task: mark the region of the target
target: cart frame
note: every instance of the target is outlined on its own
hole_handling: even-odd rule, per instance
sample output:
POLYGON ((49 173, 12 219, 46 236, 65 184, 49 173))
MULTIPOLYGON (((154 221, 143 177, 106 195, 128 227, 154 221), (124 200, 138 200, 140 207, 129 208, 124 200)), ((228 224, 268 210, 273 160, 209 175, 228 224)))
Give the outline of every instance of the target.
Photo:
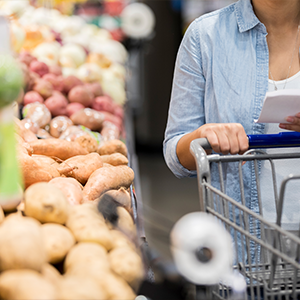
MULTIPOLYGON (((207 139, 197 139, 191 142, 190 150, 196 161, 200 206, 200 210, 214 215, 232 235, 235 255, 234 266, 246 279, 247 285, 247 292, 239 299, 264 300, 268 299, 273 300, 300 299, 300 229, 297 233, 287 231, 280 227, 284 201, 284 194, 287 183, 293 180, 300 180, 300 175, 291 175, 283 180, 278 195, 274 160, 300 158, 300 153, 278 154, 269 154, 261 150, 250 150, 242 155, 207 155, 205 151, 207 139), (262 160, 270 160, 277 216, 276 224, 268 222, 263 216, 261 199, 258 163, 262 160), (254 212, 246 206, 244 188, 242 164, 248 161, 253 162, 258 195, 259 213, 254 212), (223 163, 237 163, 241 196, 240 203, 229 197, 224 191, 223 171, 222 167, 223 163), (217 164, 220 178, 220 190, 211 185, 211 164, 217 164), (255 257, 250 256, 253 249, 256 253, 255 257)), ((235 299, 231 288, 220 283, 217 287, 206 287, 206 299, 235 299)))

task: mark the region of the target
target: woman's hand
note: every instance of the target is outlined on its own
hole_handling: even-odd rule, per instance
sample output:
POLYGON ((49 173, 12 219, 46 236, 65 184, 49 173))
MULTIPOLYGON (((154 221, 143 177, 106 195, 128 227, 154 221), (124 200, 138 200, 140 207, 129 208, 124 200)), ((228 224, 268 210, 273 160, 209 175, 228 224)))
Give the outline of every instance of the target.
MULTIPOLYGON (((200 137, 207 138, 213 150, 218 153, 226 154, 230 153, 231 154, 242 154, 248 150, 249 146, 248 139, 244 129, 242 125, 238 123, 213 123, 211 124, 206 124, 202 126, 198 129, 198 133, 200 137)), ((299 131, 300 129, 300 118, 299 120, 299 131)))
POLYGON ((290 116, 286 118, 286 121, 289 123, 281 123, 280 122, 279 127, 283 129, 295 131, 300 132, 300 113, 299 113, 294 116, 290 116))

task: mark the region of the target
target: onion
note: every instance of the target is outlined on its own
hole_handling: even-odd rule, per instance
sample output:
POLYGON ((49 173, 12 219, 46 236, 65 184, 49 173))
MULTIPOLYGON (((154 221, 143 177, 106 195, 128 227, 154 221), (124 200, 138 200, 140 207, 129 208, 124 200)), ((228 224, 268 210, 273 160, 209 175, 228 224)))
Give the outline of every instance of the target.
POLYGON ((77 77, 83 81, 84 82, 100 82, 102 79, 102 70, 97 64, 93 63, 85 63, 78 68, 76 73, 77 77))
POLYGON ((77 44, 67 44, 61 47, 59 57, 59 61, 62 67, 78 67, 84 63, 86 58, 86 53, 82 46, 81 46, 77 44))
POLYGON ((47 64, 48 65, 56 65, 58 64, 59 56, 59 50, 61 46, 58 42, 45 42, 40 44, 36 47, 34 49, 32 52, 33 56, 35 56, 38 60, 43 62, 47 64))

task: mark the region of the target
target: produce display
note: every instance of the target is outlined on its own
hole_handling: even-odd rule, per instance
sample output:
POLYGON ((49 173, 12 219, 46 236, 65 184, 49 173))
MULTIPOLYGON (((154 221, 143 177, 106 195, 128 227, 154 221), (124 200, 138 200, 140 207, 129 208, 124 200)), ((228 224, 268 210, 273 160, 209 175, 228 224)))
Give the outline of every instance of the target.
POLYGON ((67 16, 54 9, 37 8, 22 0, 7 8, 10 13, 14 53, 23 75, 24 81, 23 90, 17 92, 19 109, 14 119, 17 145, 17 158, 20 168, 22 180, 18 190, 23 194, 22 200, 14 206, 0 208, 0 299, 109 299, 124 300, 135 299, 137 290, 144 277, 144 266, 138 245, 137 230, 132 213, 130 188, 134 180, 134 172, 128 164, 128 151, 125 143, 126 133, 123 124, 123 107, 126 101, 124 64, 127 54, 123 45, 112 39, 108 32, 83 22, 75 16, 67 16), (116 206, 117 222, 112 225, 99 211, 102 199, 108 199, 116 206), (73 37, 80 34, 85 36, 84 41, 73 37))

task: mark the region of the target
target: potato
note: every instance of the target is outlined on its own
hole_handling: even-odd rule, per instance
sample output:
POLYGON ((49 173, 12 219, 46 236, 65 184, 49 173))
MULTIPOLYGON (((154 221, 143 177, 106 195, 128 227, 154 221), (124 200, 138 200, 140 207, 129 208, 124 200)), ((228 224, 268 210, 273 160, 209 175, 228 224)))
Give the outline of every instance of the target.
POLYGON ((73 122, 66 116, 57 116, 52 119, 50 123, 50 132, 51 136, 56 137, 54 138, 59 138, 60 136, 68 127, 73 125, 73 122))
POLYGON ((77 242, 93 242, 98 243, 104 247, 108 250, 110 250, 112 246, 113 241, 108 228, 104 220, 103 216, 99 213, 95 204, 91 203, 85 203, 81 205, 72 206, 67 220, 66 225, 71 231, 75 237, 77 242))
POLYGON ((30 103, 39 102, 39 103, 43 103, 44 101, 43 97, 38 93, 35 91, 27 91, 29 92, 25 93, 23 100, 23 104, 26 105, 30 103))
POLYGON ((71 205, 77 205, 82 203, 83 197, 82 191, 83 187, 82 186, 76 179, 69 177, 70 178, 62 177, 58 177, 49 181, 49 184, 52 184, 59 188, 63 193, 68 201, 71 205))
POLYGON ((52 117, 60 116, 61 115, 66 115, 66 108, 68 104, 68 102, 66 98, 57 96, 52 96, 48 98, 47 98, 44 103, 51 113, 52 117))
POLYGON ((62 74, 62 70, 61 66, 57 65, 50 65, 49 68, 49 73, 53 74, 57 76, 61 76, 62 74))
POLYGON ((70 205, 67 200, 63 193, 60 189, 53 185, 48 184, 44 182, 39 182, 34 184, 27 188, 24 195, 25 209, 25 215, 30 216, 38 220, 43 223, 52 222, 52 223, 65 224, 66 220, 67 220, 70 207, 70 205))
POLYGON ((120 137, 121 132, 119 128, 119 127, 112 123, 108 121, 104 121, 103 124, 103 126, 101 132, 100 132, 103 138, 103 141, 116 140, 118 140, 120 137))
POLYGON ((105 96, 99 96, 94 99, 92 103, 92 108, 98 111, 104 111, 109 112, 113 114, 114 112, 114 106, 112 98, 108 96, 104 95, 105 96))
POLYGON ((117 226, 126 232, 127 232, 131 234, 136 235, 136 227, 134 223, 133 219, 128 211, 123 207, 119 206, 118 208, 117 206, 117 212, 119 217, 117 226))
POLYGON ((128 188, 133 182, 134 178, 134 173, 132 169, 127 166, 122 165, 120 166, 103 167, 98 169, 91 174, 83 190, 83 197, 84 201, 93 201, 100 197, 104 193, 109 190, 114 189, 118 189, 122 187, 128 188))
POLYGON ((92 173, 96 170, 102 167, 103 165, 100 155, 97 153, 90 153, 86 155, 80 155, 74 156, 62 162, 58 169, 59 173, 63 175, 74 178, 84 185, 87 181, 92 173))
POLYGON ((116 229, 112 229, 110 232, 112 236, 113 240, 113 249, 122 247, 121 248, 127 247, 130 248, 135 251, 137 251, 135 244, 129 239, 130 238, 120 231, 116 229))
POLYGON ((93 100, 94 96, 92 92, 86 87, 83 85, 79 85, 74 87, 69 91, 68 96, 69 101, 72 103, 77 102, 75 103, 80 103, 86 107, 88 107, 92 105, 93 100))
POLYGON ((86 108, 80 103, 75 102, 73 103, 69 103, 66 108, 66 114, 69 118, 70 117, 76 112, 80 110, 86 108))
POLYGON ((100 83, 96 82, 92 83, 85 83, 84 85, 93 93, 94 97, 102 96, 103 95, 103 91, 101 86, 100 83))
POLYGON ((28 118, 32 120, 32 122, 36 123, 40 128, 43 128, 50 123, 51 119, 51 114, 47 107, 42 103, 34 102, 36 103, 30 103, 23 107, 22 112, 23 118, 28 118))
POLYGON ((53 89, 58 91, 62 92, 64 88, 63 81, 63 77, 61 76, 55 76, 57 75, 50 73, 48 73, 41 77, 45 80, 51 83, 53 87, 53 89))
POLYGON ((33 91, 35 91, 40 94, 43 98, 44 99, 46 99, 52 96, 54 90, 52 84, 48 81, 45 80, 41 78, 37 78, 33 87, 33 91))
POLYGON ((130 248, 126 247, 119 247, 110 251, 108 255, 110 264, 112 270, 121 277, 135 290, 137 290, 144 276, 144 271, 143 262, 140 255, 135 251, 130 248))
POLYGON ((29 143, 33 150, 33 154, 39 154, 58 158, 64 160, 77 155, 84 155, 89 153, 78 144, 78 143, 60 139, 47 139, 45 140, 37 140, 29 143))
POLYGON ((82 135, 75 139, 76 142, 78 143, 85 149, 90 153, 93 152, 97 152, 98 147, 98 143, 96 139, 97 138, 92 137, 89 133, 82 135))
POLYGON ((121 300, 119 299, 133 300, 136 298, 136 294, 123 278, 117 275, 112 272, 108 272, 102 278, 102 283, 105 287, 105 289, 110 298, 107 299, 114 300, 121 300))
POLYGON ((43 139, 47 139, 52 138, 50 139, 54 138, 44 129, 42 129, 40 128, 37 133, 37 137, 43 139))
POLYGON ((31 270, 10 270, 3 272, 0 276, 0 295, 2 299, 13 300, 11 299, 34 300, 38 299, 41 300, 58 299, 56 289, 53 284, 45 279, 42 275, 35 271, 31 270))
POLYGON ((32 121, 32 120, 28 118, 25 118, 21 120, 22 125, 26 128, 33 132, 35 134, 37 134, 40 128, 39 128, 38 124, 32 121))
POLYGON ((47 259, 49 263, 54 264, 61 262, 74 244, 75 244, 75 239, 69 229, 62 225, 52 223, 48 223, 41 226, 43 236, 43 240, 47 255, 47 259))
POLYGON ((63 86, 64 84, 63 92, 66 94, 68 94, 70 90, 74 87, 78 85, 83 85, 83 82, 77 77, 73 75, 69 75, 69 76, 63 78, 63 86))
POLYGON ((47 263, 42 266, 41 274, 46 280, 50 282, 56 286, 62 278, 62 276, 56 268, 52 265, 48 263, 47 263))
POLYGON ((65 276, 61 281, 58 286, 58 300, 73 300, 77 299, 84 300, 95 300, 108 299, 107 294, 104 288, 94 280, 90 278, 82 276, 81 277, 75 276, 65 276))
POLYGON ((101 155, 107 155, 115 153, 120 153, 127 157, 127 152, 128 154, 127 147, 123 141, 116 139, 114 140, 106 141, 100 145, 97 152, 101 155))
POLYGON ((113 154, 102 155, 100 156, 103 162, 103 163, 107 163, 114 166, 123 165, 128 165, 128 158, 122 154, 120 153, 111 153, 113 154))
POLYGON ((80 274, 80 270, 81 269, 86 267, 93 266, 97 266, 100 270, 104 271, 108 271, 110 267, 109 265, 107 251, 104 247, 99 244, 91 242, 80 242, 73 247, 68 253, 64 262, 64 271, 68 274, 76 275, 80 274), (81 266, 79 270, 77 266, 81 266))
POLYGON ((0 227, 0 271, 3 271, 11 269, 30 269, 40 271, 42 267, 46 262, 46 254, 42 240, 42 233, 40 223, 36 220, 29 217, 23 217, 18 214, 10 214, 3 222, 0 227))
POLYGON ((49 72, 49 67, 43 62, 36 60, 32 60, 29 66, 30 70, 36 73, 41 77, 49 72))
POLYGON ((93 131, 100 131, 104 120, 104 116, 102 112, 99 112, 90 108, 86 108, 79 110, 72 114, 70 118, 75 125, 82 125, 92 130, 93 131))

